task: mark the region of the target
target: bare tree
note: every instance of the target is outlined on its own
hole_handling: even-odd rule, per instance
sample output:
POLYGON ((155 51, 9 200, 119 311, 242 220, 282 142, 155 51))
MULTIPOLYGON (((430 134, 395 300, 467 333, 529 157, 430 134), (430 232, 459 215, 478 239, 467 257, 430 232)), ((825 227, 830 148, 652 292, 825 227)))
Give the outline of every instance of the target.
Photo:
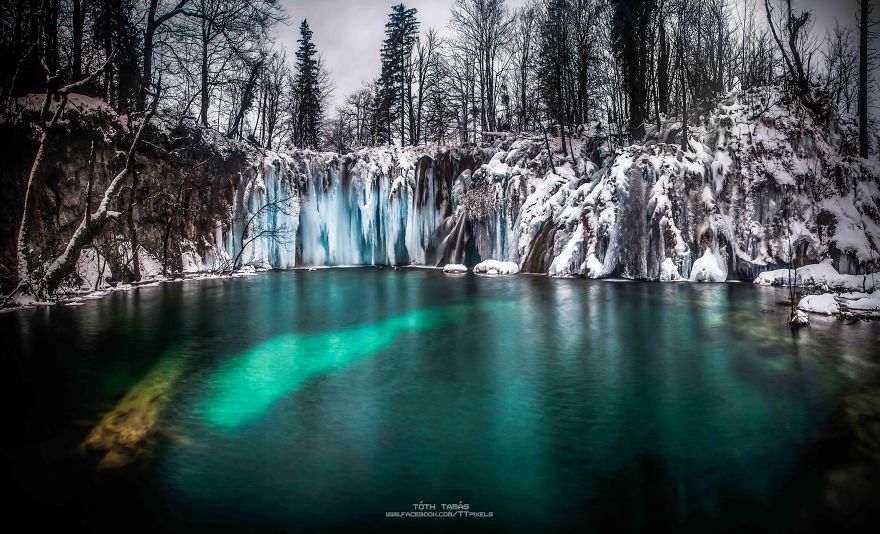
POLYGON ((467 47, 476 61, 479 94, 481 130, 496 130, 497 116, 496 109, 497 105, 496 70, 500 51, 508 42, 513 19, 508 15, 504 0, 456 0, 452 13, 450 24, 453 30, 460 36, 457 45, 467 47))
POLYGON ((238 233, 239 247, 234 256, 222 262, 216 267, 215 271, 221 274, 229 274, 239 270, 244 266, 266 263, 267 258, 254 258, 246 264, 242 261, 249 246, 260 240, 267 240, 277 245, 287 245, 294 237, 294 231, 283 223, 279 225, 275 223, 279 218, 287 219, 294 215, 297 206, 294 201, 297 196, 296 192, 264 203, 252 213, 244 212, 233 221, 233 230, 239 225, 238 233))
POLYGON ((535 84, 533 78, 535 68, 536 52, 535 34, 538 26, 538 8, 533 4, 528 4, 518 10, 515 15, 512 42, 513 51, 512 69, 513 67, 514 107, 519 131, 529 130, 530 119, 534 119, 536 112, 535 106, 537 99, 534 93, 535 84))
MULTIPOLYGON (((31 223, 32 212, 36 191, 43 169, 43 161, 51 135, 66 108, 68 97, 73 92, 97 79, 109 66, 112 59, 112 54, 101 66, 76 82, 59 87, 59 71, 51 71, 46 61, 40 61, 44 71, 46 91, 36 124, 41 133, 39 138, 37 151, 25 187, 25 195, 22 216, 20 220, 17 244, 17 265, 19 285, 23 290, 22 284, 27 285, 31 276, 28 255, 28 245, 31 223), (55 108, 50 117, 51 103, 57 100, 55 108)), ((41 39, 45 38, 45 34, 41 33, 41 39)))
POLYGON ((774 14, 773 0, 764 0, 767 23, 781 53, 788 78, 794 86, 795 93, 806 108, 813 112, 817 118, 824 118, 826 111, 813 93, 812 84, 804 64, 802 53, 804 42, 808 39, 810 18, 811 13, 807 11, 798 12, 793 9, 791 0, 778 0, 783 4, 782 21, 775 20, 774 14), (787 37, 787 41, 783 43, 782 36, 787 37), (780 31, 778 25, 784 33, 780 36, 780 31))
POLYGON ((414 96, 408 99, 409 111, 409 121, 410 131, 409 136, 411 144, 420 144, 424 130, 424 112, 427 95, 441 82, 436 76, 437 71, 434 67, 437 57, 438 50, 442 42, 435 29, 431 28, 427 32, 424 38, 419 38, 413 52, 414 56, 412 60, 414 80, 416 85, 416 91, 414 96))
MULTIPOLYGON (((868 92, 869 64, 873 58, 872 53, 869 49, 869 37, 871 22, 872 7, 868 0, 860 0, 859 35, 859 132, 859 155, 863 158, 868 158, 868 104, 868 92)), ((876 59, 876 50, 873 55, 876 59)))
POLYGON ((139 97, 138 104, 140 109, 144 109, 151 87, 153 70, 154 42, 157 31, 168 21, 176 16, 181 14, 190 0, 178 0, 175 5, 163 13, 159 15, 159 0, 149 0, 149 4, 146 17, 146 22, 143 45, 142 74, 142 85, 139 97))

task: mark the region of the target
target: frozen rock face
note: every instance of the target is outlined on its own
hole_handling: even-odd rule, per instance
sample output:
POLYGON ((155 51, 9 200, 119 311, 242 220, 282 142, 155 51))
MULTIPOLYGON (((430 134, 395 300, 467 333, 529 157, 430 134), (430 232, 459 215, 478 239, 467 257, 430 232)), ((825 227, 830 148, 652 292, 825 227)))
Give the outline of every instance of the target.
MULTIPOLYGON (((132 217, 137 233, 140 277, 204 270, 215 256, 215 231, 218 221, 229 220, 233 198, 242 175, 255 159, 252 146, 230 140, 213 130, 198 127, 189 119, 182 124, 161 115, 155 117, 137 154, 138 183, 132 217)), ((72 95, 63 117, 52 133, 45 149, 43 171, 38 177, 31 228, 32 264, 37 265, 59 254, 79 224, 88 203, 89 177, 93 176, 92 211, 113 176, 124 167, 124 155, 132 135, 124 129, 125 118, 117 115, 107 104, 95 98, 72 95), (95 153, 93 171, 89 171, 92 141, 95 153)), ((27 178, 37 150, 38 131, 33 125, 42 95, 19 98, 22 120, 0 122, 0 180, 8 186, 0 189, 0 289, 5 293, 15 286, 16 239, 27 178)), ((65 289, 102 287, 106 280, 123 283, 134 278, 130 232, 127 216, 109 224, 105 232, 81 253, 75 274, 63 283, 65 289)), ((128 184, 109 209, 126 213, 132 200, 128 184)))
MULTIPOLYGON (((654 280, 722 281, 733 278, 751 280, 760 272, 793 262, 800 265, 826 260, 841 274, 859 274, 880 269, 880 187, 880 169, 875 162, 853 157, 854 122, 846 116, 826 127, 816 126, 809 117, 795 117, 773 91, 728 98, 711 111, 705 123, 691 130, 695 137, 684 152, 678 145, 655 143, 620 148, 597 165, 582 155, 563 163, 557 154, 551 171, 542 139, 505 140, 485 149, 374 148, 343 156, 306 152, 271 154, 239 184, 235 220, 284 195, 293 195, 285 215, 264 222, 285 227, 292 236, 280 246, 269 237, 251 242, 245 256, 248 261, 282 268, 297 265, 386 264, 475 265, 488 258, 514 262, 525 272, 548 273, 553 276, 621 277, 654 280)), ((220 248, 233 257, 243 241, 227 223, 220 248)), ((597 142, 592 138, 582 143, 580 153, 597 142)))
POLYGON ((716 108, 699 132, 701 141, 691 141, 687 153, 672 145, 635 146, 620 150, 608 164, 581 182, 565 202, 564 216, 551 223, 567 230, 568 240, 550 270, 550 274, 601 277, 616 273, 629 278, 661 279, 665 260, 672 260, 680 275, 696 280, 752 279, 760 271, 792 261, 802 265, 828 258, 841 273, 861 273, 876 268, 880 242, 878 172, 876 163, 843 155, 852 152, 853 124, 833 124, 827 129, 817 128, 809 118, 794 118, 783 105, 748 104, 731 99, 716 108))
MULTIPOLYGON (((476 265, 488 259, 515 263, 522 272, 597 278, 616 276, 635 279, 720 281, 733 278, 751 280, 762 272, 786 266, 825 262, 834 272, 853 276, 880 270, 880 165, 855 157, 856 122, 846 115, 821 126, 786 106, 778 93, 769 90, 725 98, 692 127, 688 151, 681 149, 675 137, 680 125, 665 122, 662 131, 649 133, 646 144, 612 150, 602 135, 574 140, 575 158, 548 158, 543 137, 497 140, 491 147, 377 147, 345 155, 307 151, 265 152, 192 124, 168 125, 158 119, 139 158, 139 183, 135 213, 141 263, 173 273, 217 269, 232 264, 271 268, 336 265, 476 265)), ((98 131, 95 186, 100 190, 121 164, 116 149, 125 143, 118 117, 102 110, 73 114, 53 145, 51 167, 37 201, 32 238, 37 249, 57 250, 81 218, 88 181, 89 134, 98 131)), ((34 150, 33 129, 25 123, 0 127, 0 136, 6 140, 9 165, 0 171, 12 186, 3 190, 4 206, 22 206, 23 184, 34 150)), ((91 286, 108 276, 93 266, 105 266, 113 280, 126 279, 128 229, 117 224, 112 242, 99 242, 100 253, 84 258, 78 283, 91 286)), ((0 250, 4 266, 13 264, 18 209, 0 213, 3 235, 0 250)), ((122 195, 116 208, 124 211, 128 196, 122 195)))

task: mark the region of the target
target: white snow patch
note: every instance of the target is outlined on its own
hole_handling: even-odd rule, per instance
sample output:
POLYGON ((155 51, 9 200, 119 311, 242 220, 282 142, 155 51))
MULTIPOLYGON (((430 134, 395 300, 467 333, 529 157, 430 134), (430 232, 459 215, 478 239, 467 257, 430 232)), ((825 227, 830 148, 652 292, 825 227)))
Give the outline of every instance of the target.
POLYGON ((447 274, 463 274, 468 272, 467 266, 460 264, 448 264, 443 267, 443 272, 447 274))
POLYGON ((831 293, 816 295, 810 295, 803 297, 797 307, 801 310, 807 312, 829 315, 833 315, 839 313, 839 307, 835 295, 831 293))
POLYGON ((473 273, 481 273, 493 275, 504 275, 515 274, 519 272, 519 266, 514 262, 509 262, 494 260, 486 260, 476 265, 473 269, 473 273))
POLYGON ((723 256, 712 252, 708 247, 702 256, 693 263, 691 274, 690 281, 695 282, 724 282, 727 278, 727 270, 725 266, 723 256))

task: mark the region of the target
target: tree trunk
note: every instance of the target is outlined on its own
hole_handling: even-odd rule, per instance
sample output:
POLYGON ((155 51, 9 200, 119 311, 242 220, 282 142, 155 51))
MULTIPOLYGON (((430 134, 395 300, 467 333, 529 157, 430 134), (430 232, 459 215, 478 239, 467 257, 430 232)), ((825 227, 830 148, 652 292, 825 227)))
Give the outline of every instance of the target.
POLYGON ((681 144, 683 150, 689 150, 688 137, 687 96, 685 68, 683 60, 681 64, 680 74, 681 106, 682 137, 681 144))
MULTIPOLYGON (((28 243, 30 231, 30 223, 36 192, 36 188, 42 168, 42 164, 50 132, 58 122, 66 104, 66 96, 62 96, 62 100, 58 103, 58 107, 48 125, 41 123, 42 129, 37 151, 30 171, 25 189, 25 196, 23 210, 20 221, 17 242, 17 266, 19 283, 23 284, 29 280, 30 272, 28 254, 28 243)), ((47 108, 52 94, 47 92, 44 100, 43 109, 47 108)))
POLYGON ((123 183, 133 169, 135 153, 143 135, 146 126, 150 121, 155 111, 154 105, 144 119, 133 139, 127 155, 125 168, 111 180, 95 213, 86 213, 67 244, 64 251, 52 261, 47 263, 45 272, 39 284, 38 295, 51 295, 57 289, 60 284, 74 269, 81 250, 92 242, 96 236, 100 234, 108 220, 118 217, 119 213, 109 210, 110 203, 116 198, 123 183))
POLYGON ((665 29, 665 18, 661 13, 660 24, 660 50, 658 62, 657 82, 658 98, 658 105, 660 113, 664 114, 668 114, 669 90, 669 45, 665 29))
POLYGON ((139 245, 137 229, 135 223, 134 213, 139 174, 135 171, 132 171, 132 183, 129 198, 129 202, 127 218, 129 229, 132 254, 132 277, 133 281, 140 281, 140 268, 138 254, 139 245))
POLYGON ((76 80, 80 79, 82 72, 82 49, 85 20, 84 0, 73 0, 72 5, 72 78, 76 80))
POLYGON ((200 83, 200 87, 201 91, 200 96, 200 121, 203 126, 208 127, 208 121, 209 96, 208 87, 209 76, 208 61, 208 22, 204 20, 202 22, 201 62, 200 83))
POLYGON ((143 49, 143 64, 141 90, 138 97, 138 109, 143 110, 146 105, 146 98, 149 91, 152 77, 152 64, 154 43, 154 39, 157 26, 155 18, 156 14, 158 0, 150 0, 146 22, 143 49))
POLYGON ((869 0, 860 0, 860 53, 859 76, 859 152, 860 157, 864 158, 868 158, 868 56, 869 52, 868 45, 869 15, 869 0))

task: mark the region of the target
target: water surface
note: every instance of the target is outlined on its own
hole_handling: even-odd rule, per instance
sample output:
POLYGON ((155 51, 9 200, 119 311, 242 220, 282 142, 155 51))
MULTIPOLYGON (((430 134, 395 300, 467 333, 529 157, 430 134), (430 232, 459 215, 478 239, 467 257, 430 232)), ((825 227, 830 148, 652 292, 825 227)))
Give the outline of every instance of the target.
POLYGON ((847 324, 815 316, 812 327, 794 336, 784 322, 784 310, 775 304, 784 292, 745 284, 715 285, 599 282, 530 276, 501 277, 447 276, 432 270, 331 269, 266 273, 256 277, 168 284, 115 295, 77 307, 58 306, 0 315, 0 331, 9 350, 3 374, 11 434, 4 465, 21 489, 15 505, 34 513, 36 523, 58 519, 104 529, 123 524, 181 530, 228 528, 284 530, 404 528, 534 530, 611 527, 694 530, 813 528, 825 519, 821 506, 831 453, 822 437, 839 410, 839 401, 871 367, 872 348, 880 338, 880 323, 847 324), (170 359, 183 365, 153 463, 121 476, 98 475, 76 450, 90 426, 156 364, 170 359), (471 511, 493 512, 493 519, 386 519, 386 512, 409 511, 418 503, 469 503, 471 511))

